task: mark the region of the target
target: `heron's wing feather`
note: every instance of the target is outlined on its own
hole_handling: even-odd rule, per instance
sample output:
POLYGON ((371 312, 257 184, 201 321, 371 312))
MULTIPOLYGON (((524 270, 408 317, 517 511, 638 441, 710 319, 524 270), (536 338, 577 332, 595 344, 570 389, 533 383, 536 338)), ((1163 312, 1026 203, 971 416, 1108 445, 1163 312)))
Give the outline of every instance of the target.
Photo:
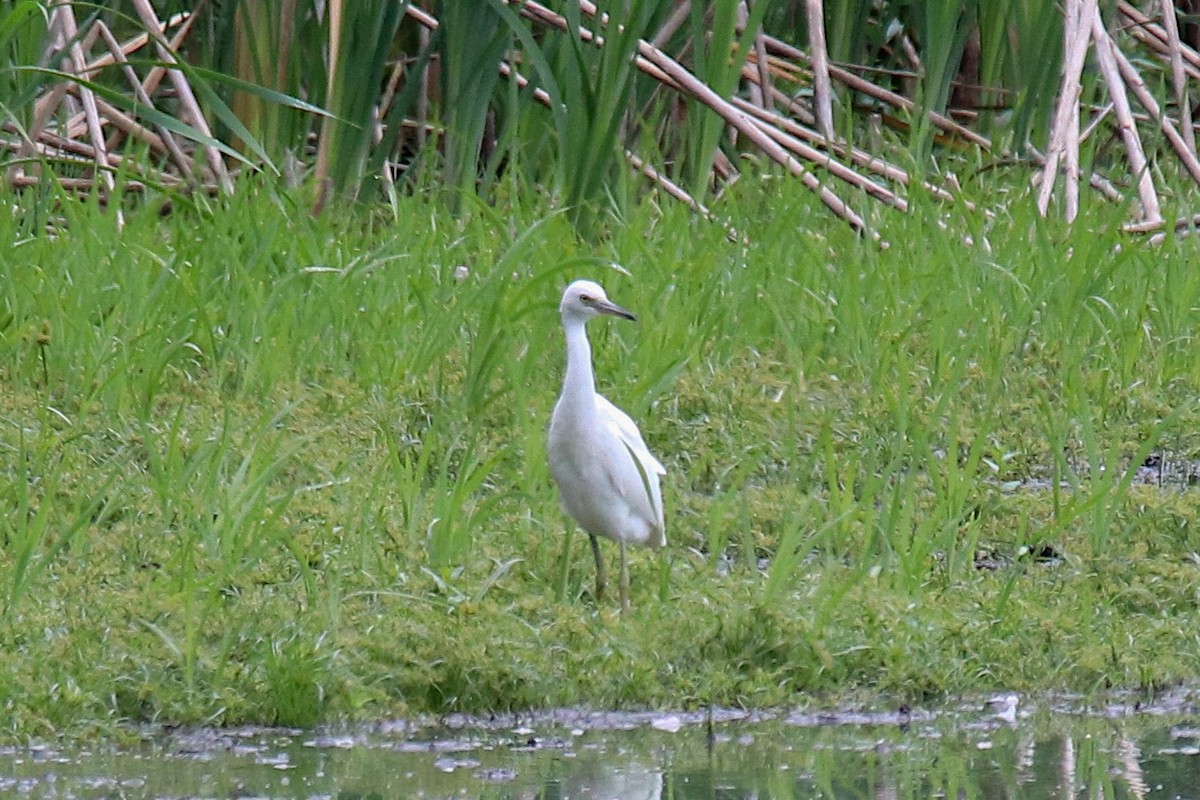
MULTIPOLYGON (((648 502, 651 518, 646 521, 653 523, 659 535, 658 547, 666 544, 665 524, 659 477, 666 474, 665 468, 648 449, 636 425, 630 417, 601 395, 596 395, 596 403, 599 417, 628 453, 638 473, 643 496, 648 502)), ((629 491, 628 487, 623 487, 617 476, 610 473, 609 478, 621 492, 629 491)))
POLYGON ((596 400, 597 410, 601 418, 635 454, 639 462, 648 470, 658 475, 666 475, 665 469, 649 450, 633 420, 621 410, 601 395, 596 394, 596 400))

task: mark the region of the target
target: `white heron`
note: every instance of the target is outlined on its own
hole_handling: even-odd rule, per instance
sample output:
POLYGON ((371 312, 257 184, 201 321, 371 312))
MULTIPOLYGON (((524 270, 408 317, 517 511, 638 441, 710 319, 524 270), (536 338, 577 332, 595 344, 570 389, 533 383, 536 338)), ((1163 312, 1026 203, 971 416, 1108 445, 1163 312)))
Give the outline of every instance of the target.
POLYGON ((581 279, 567 286, 559 307, 567 345, 567 363, 562 392, 553 412, 548 434, 548 462, 566 512, 588 533, 596 565, 596 600, 602 599, 606 580, 598 536, 614 540, 620 545, 620 589, 622 609, 628 608, 627 542, 659 549, 666 544, 660 477, 666 473, 664 467, 650 452, 633 420, 596 391, 590 350, 585 327, 591 318, 604 314, 636 321, 634 314, 610 301, 601 285, 581 279))

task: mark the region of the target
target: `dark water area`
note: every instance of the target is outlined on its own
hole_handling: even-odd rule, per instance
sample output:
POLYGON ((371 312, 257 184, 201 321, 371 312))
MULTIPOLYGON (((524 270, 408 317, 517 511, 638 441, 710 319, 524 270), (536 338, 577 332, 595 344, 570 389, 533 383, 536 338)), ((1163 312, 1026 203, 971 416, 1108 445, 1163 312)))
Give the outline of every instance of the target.
POLYGON ((0 796, 35 798, 390 798, 603 799, 640 800, 811 798, 1175 798, 1200 800, 1200 713, 1191 694, 1182 693, 1154 703, 1117 702, 1097 707, 1066 699, 1036 702, 1008 694, 935 709, 742 712, 719 710, 682 714, 558 712, 490 719, 451 717, 429 724, 398 722, 360 728, 310 732, 264 729, 147 732, 139 745, 125 749, 37 746, 0 749, 0 796))

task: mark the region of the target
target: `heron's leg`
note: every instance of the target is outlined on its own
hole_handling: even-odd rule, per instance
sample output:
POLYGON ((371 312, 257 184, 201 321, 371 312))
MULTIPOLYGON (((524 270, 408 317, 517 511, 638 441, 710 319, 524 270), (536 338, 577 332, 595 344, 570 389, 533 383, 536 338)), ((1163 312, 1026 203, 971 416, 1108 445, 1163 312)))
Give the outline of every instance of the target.
POLYGON ((606 579, 604 563, 599 543, 596 536, 589 534, 592 549, 596 566, 596 586, 595 599, 598 605, 602 601, 606 584, 606 579))
POLYGON ((559 602, 565 602, 567 595, 570 570, 570 562, 573 539, 575 535, 568 521, 566 525, 562 550, 560 554, 557 593, 559 602))
POLYGON ((626 544, 624 539, 619 541, 620 557, 620 571, 619 584, 621 604, 622 611, 629 609, 629 578, 626 551, 626 544))

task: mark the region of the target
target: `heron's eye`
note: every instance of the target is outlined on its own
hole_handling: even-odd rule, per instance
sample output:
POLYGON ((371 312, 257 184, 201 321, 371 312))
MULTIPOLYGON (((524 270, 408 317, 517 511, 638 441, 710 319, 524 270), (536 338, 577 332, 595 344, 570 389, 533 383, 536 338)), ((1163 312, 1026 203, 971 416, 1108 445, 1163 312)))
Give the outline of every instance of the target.
POLYGON ((589 295, 580 295, 580 301, 586 304, 594 301, 589 295))

